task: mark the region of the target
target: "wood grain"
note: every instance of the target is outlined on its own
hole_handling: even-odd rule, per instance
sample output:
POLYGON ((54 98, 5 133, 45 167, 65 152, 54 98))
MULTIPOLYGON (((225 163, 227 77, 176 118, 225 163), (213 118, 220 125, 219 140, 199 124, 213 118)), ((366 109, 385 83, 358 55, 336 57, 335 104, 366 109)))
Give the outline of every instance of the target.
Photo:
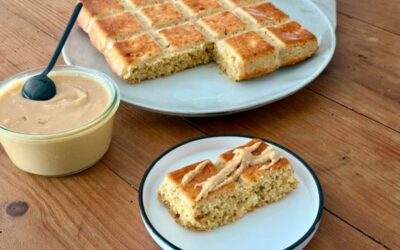
POLYGON ((192 124, 208 134, 223 133, 239 133, 250 134, 271 139, 280 143, 295 151, 311 164, 321 180, 326 199, 326 207, 345 220, 378 240, 386 243, 391 248, 400 248, 400 227, 399 200, 400 188, 400 172, 396 169, 400 161, 400 134, 351 111, 308 90, 303 90, 288 98, 263 108, 241 114, 226 117, 202 119, 189 119, 192 124))
POLYGON ((130 248, 139 249, 158 249, 147 233, 141 221, 137 200, 137 192, 107 169, 103 164, 99 164, 85 172, 71 177, 59 178, 47 178, 30 175, 16 169, 5 154, 1 152, 0 159, 0 172, 1 176, 0 187, 1 192, 0 201, 0 247, 6 249, 39 249, 43 248, 50 249, 77 249, 82 248, 91 249, 108 248, 126 249, 130 248), (23 201, 27 203, 29 208, 25 214, 19 217, 13 217, 5 213, 5 206, 14 201, 23 201))
POLYGON ((135 188, 139 188, 140 181, 145 171, 152 161, 157 158, 160 153, 180 142, 203 134, 190 126, 181 119, 147 112, 126 104, 122 104, 116 116, 112 145, 108 152, 102 160, 109 167, 128 182, 135 188))
POLYGON ((366 24, 357 20, 338 14, 337 45, 335 56, 325 72, 312 83, 309 88, 357 112, 367 116, 395 130, 400 131, 400 66, 399 62, 400 54, 400 36, 366 24))
POLYGON ((42 67, 46 65, 57 44, 57 40, 46 35, 37 28, 31 25, 25 20, 8 11, 4 7, 0 5, 0 18, 1 16, 0 29, 1 38, 0 41, 0 79, 3 80, 7 77, 22 71, 33 68, 42 67))
POLYGON ((56 1, 44 1, 40 0, 18 1, 14 1, 0 0, 1 5, 6 11, 15 15, 22 19, 27 20, 37 29, 53 38, 57 38, 60 37, 64 29, 64 27, 67 22, 75 4, 76 0, 56 1))
POLYGON ((335 216, 325 211, 322 216, 321 223, 318 232, 318 237, 314 237, 307 246, 306 249, 312 250, 329 249, 370 249, 368 250, 377 249, 385 249, 383 246, 370 239, 369 240, 362 234, 350 227, 342 221, 337 219, 335 216))
POLYGON ((345 14, 351 18, 358 19, 369 24, 371 26, 375 26, 389 31, 395 34, 400 35, 399 29, 400 17, 397 13, 400 13, 400 2, 397 0, 366 0, 360 1, 338 0, 338 12, 345 14))
MULTIPOLYGON (((205 133, 215 133, 238 132, 266 137, 277 141, 296 151, 309 161, 320 177, 324 188, 327 208, 338 216, 325 211, 320 228, 308 249, 378 249, 383 247, 400 248, 398 236, 400 220, 399 177, 396 167, 400 161, 398 149, 400 145, 399 132, 398 97, 398 39, 392 21, 397 21, 395 1, 388 4, 393 6, 379 16, 375 13, 385 7, 366 8, 366 4, 355 1, 340 1, 339 8, 338 46, 335 57, 325 73, 306 90, 273 105, 250 112, 221 118, 191 119, 186 122, 181 119, 154 114, 123 104, 117 114, 112 148, 97 166, 81 174, 66 178, 44 178, 26 174, 15 169, 0 146, 0 249, 21 248, 115 248, 150 249, 157 248, 146 232, 140 219, 136 200, 139 181, 148 164, 160 153, 169 147, 183 140, 205 133), (21 217, 11 217, 4 212, 11 202, 19 200, 27 202, 30 209, 21 217), (369 14, 379 19, 371 26, 369 14), (360 6, 360 10, 354 10, 356 3, 360 6)), ((0 0, 0 79, 4 79, 22 70, 45 65, 53 50, 74 5, 74 1, 48 1, 30 0, 10 1, 0 0)), ((371 7, 379 4, 368 0, 371 7)))

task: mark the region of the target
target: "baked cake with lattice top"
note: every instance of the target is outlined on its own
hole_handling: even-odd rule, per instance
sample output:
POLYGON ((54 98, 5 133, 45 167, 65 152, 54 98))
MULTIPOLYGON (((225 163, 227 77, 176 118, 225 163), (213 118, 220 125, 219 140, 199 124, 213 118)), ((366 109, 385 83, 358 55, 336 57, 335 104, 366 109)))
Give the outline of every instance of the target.
POLYGON ((169 75, 182 70, 215 61, 226 74, 233 80, 237 81, 260 76, 273 71, 283 66, 298 63, 314 55, 318 49, 318 42, 316 37, 299 23, 290 19, 288 15, 273 4, 260 0, 79 0, 84 6, 78 18, 78 24, 89 36, 92 45, 101 52, 114 72, 122 78, 132 83, 169 75))

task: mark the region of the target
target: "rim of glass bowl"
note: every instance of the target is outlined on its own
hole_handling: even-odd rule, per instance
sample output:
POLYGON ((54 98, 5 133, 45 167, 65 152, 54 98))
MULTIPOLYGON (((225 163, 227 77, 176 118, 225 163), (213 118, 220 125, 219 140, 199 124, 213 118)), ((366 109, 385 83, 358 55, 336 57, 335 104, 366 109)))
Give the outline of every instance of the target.
MULTIPOLYGON (((115 112, 120 103, 120 93, 118 87, 112 79, 105 74, 97 70, 84 67, 76 66, 60 65, 62 66, 55 66, 52 72, 67 72, 80 73, 86 76, 92 77, 102 83, 110 92, 111 96, 111 100, 105 110, 95 119, 76 128, 65 130, 60 132, 41 134, 33 134, 15 131, 1 125, 0 126, 0 135, 22 139, 39 140, 37 141, 59 138, 77 134, 96 125, 104 119, 111 113, 115 112)), ((41 73, 44 68, 33 68, 19 73, 5 80, 0 83, 0 91, 9 88, 15 81, 29 77, 41 73)))

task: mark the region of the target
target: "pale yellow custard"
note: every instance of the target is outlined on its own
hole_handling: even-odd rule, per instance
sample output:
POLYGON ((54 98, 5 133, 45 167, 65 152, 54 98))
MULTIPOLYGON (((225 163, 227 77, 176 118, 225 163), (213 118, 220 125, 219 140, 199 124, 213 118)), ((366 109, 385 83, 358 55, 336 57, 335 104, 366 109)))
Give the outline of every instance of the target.
POLYGON ((119 106, 120 98, 118 89, 114 82, 106 75, 93 69, 71 66, 57 66, 50 75, 56 85, 57 93, 53 98, 47 101, 35 101, 22 98, 21 91, 23 84, 28 78, 41 72, 43 70, 34 70, 21 73, 0 84, 0 142, 14 164, 19 168, 27 172, 47 176, 62 176, 79 172, 93 165, 100 160, 109 147, 111 140, 114 115, 119 106))
POLYGON ((32 134, 46 134, 65 131, 79 127, 93 120, 101 114, 106 108, 110 101, 110 93, 97 80, 77 74, 52 74, 51 79, 56 83, 57 93, 52 99, 45 101, 36 101, 27 99, 22 96, 21 91, 25 80, 21 80, 14 83, 12 87, 0 94, 0 125, 14 131, 32 134))

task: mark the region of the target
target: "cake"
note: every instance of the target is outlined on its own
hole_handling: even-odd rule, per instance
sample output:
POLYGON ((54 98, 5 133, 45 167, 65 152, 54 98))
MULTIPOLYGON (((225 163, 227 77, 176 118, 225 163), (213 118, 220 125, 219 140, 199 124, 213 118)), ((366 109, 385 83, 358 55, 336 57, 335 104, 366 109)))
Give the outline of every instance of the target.
POLYGON ((287 14, 271 3, 260 0, 77 0, 83 3, 83 8, 78 18, 78 24, 88 35, 92 45, 102 53, 110 66, 117 75, 133 84, 141 81, 169 75, 182 70, 215 61, 220 67, 231 79, 236 81, 253 78, 274 71, 283 66, 298 63, 314 55, 318 49, 318 42, 316 37, 299 23, 290 19, 287 14))
POLYGON ((210 231, 220 226, 232 223, 254 209, 279 200, 296 188, 298 183, 294 176, 294 172, 288 160, 275 149, 259 139, 253 139, 247 143, 221 154, 215 163, 209 160, 204 160, 171 172, 166 175, 158 190, 158 199, 166 206, 176 222, 185 227, 197 231, 210 231))

